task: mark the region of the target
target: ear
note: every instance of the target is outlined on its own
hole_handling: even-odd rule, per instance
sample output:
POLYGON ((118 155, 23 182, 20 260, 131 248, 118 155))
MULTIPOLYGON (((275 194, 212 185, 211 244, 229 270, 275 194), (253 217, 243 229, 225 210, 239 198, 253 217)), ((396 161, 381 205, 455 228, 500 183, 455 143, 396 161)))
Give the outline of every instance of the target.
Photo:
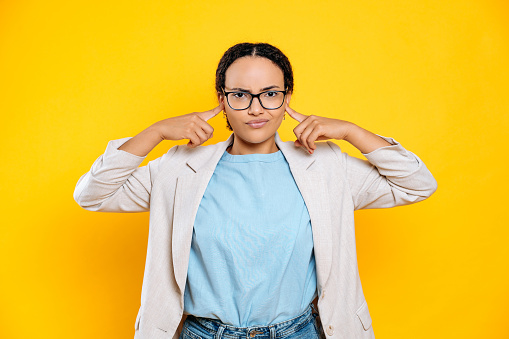
POLYGON ((224 94, 223 94, 219 92, 217 92, 217 94, 218 102, 221 103, 224 99, 224 94))
POLYGON ((292 92, 290 92, 286 94, 285 99, 285 103, 289 105, 290 103, 291 98, 292 94, 292 92))

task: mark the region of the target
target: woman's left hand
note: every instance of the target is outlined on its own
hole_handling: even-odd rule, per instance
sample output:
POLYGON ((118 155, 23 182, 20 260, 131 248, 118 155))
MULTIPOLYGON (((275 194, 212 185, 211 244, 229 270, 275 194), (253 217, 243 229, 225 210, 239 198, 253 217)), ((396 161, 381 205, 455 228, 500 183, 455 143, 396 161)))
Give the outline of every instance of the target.
POLYGON ((331 139, 341 140, 346 139, 353 124, 347 121, 311 115, 304 115, 295 111, 287 105, 286 107, 286 111, 291 117, 300 123, 293 130, 297 138, 294 143, 296 147, 304 146, 311 155, 316 148, 315 141, 331 139))

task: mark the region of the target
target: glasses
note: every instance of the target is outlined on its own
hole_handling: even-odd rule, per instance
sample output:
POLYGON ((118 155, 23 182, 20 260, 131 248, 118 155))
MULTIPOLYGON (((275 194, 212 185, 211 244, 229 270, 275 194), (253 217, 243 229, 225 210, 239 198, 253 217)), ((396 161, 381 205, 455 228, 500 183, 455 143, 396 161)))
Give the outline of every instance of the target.
POLYGON ((225 95, 229 106, 234 110, 243 110, 248 109, 251 105, 254 98, 258 98, 261 105, 264 109, 272 110, 280 108, 283 104, 286 93, 286 91, 275 91, 271 90, 262 92, 257 94, 253 94, 248 92, 236 91, 231 92, 227 92, 223 91, 225 95))

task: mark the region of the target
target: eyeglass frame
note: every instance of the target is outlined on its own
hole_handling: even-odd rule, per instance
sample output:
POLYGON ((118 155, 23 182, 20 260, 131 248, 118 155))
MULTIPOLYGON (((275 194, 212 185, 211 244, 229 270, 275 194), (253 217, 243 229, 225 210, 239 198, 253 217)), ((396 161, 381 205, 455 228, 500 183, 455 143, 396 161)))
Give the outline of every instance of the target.
POLYGON ((263 91, 257 94, 253 94, 249 92, 238 91, 234 91, 226 92, 224 88, 222 90, 226 98, 229 107, 232 109, 237 111, 249 109, 252 104, 254 98, 258 98, 258 100, 261 106, 265 109, 269 110, 273 110, 278 109, 282 107, 284 103, 284 100, 288 91, 286 90, 279 91, 273 90, 269 90, 263 91), (276 108, 266 108, 263 104, 260 98, 260 94, 261 95, 268 92, 280 92, 284 94, 283 99, 281 105, 276 108), (236 109, 231 106, 229 102, 228 95, 232 93, 240 93, 247 94, 251 95, 251 99, 249 104, 246 108, 240 109, 236 109))

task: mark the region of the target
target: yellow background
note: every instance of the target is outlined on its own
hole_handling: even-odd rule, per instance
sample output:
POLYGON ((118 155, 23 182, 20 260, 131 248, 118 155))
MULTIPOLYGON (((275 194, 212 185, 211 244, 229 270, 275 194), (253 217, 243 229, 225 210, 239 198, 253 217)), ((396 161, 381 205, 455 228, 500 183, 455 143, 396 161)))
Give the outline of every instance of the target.
MULTIPOLYGON (((294 68, 296 85, 292 105, 298 112, 345 119, 381 135, 393 137, 425 162, 438 181, 438 190, 428 201, 395 209, 356 211, 359 267, 377 338, 509 338, 509 263, 506 160, 509 98, 509 4, 503 0, 272 1, 24 1, 4 0, 0 2, 0 96, 2 165, 0 169, 1 224, 0 233, 0 338, 130 338, 139 305, 148 233, 148 214, 91 213, 80 208, 71 198, 77 181, 103 152, 109 140, 132 136, 156 121, 172 116, 215 107, 214 76, 218 60, 228 47, 242 41, 265 41, 280 47, 289 57, 294 68)), ((214 144, 229 135, 221 114, 210 121, 215 129, 214 144)), ((280 130, 283 140, 290 140, 296 123, 287 118, 280 130)), ((163 142, 142 163, 160 156, 175 143, 163 142)), ((342 140, 337 143, 352 155, 362 157, 356 149, 342 140)))

